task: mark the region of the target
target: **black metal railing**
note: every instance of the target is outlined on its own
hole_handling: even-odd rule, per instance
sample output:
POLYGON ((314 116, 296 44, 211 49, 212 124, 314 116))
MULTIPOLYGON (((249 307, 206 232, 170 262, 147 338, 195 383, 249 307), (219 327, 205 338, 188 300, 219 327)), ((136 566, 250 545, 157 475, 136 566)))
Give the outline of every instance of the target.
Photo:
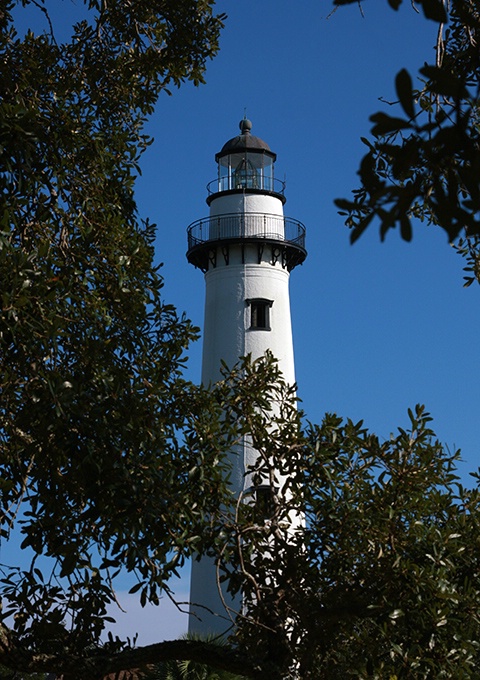
POLYGON ((294 219, 277 215, 261 213, 233 213, 203 218, 189 225, 187 229, 189 251, 208 242, 226 240, 260 239, 271 241, 280 241, 288 245, 304 250, 306 229, 302 223, 294 219))
POLYGON ((283 195, 285 191, 285 182, 269 176, 263 175, 259 173, 237 173, 239 174, 232 173, 230 176, 220 177, 208 183, 207 187, 208 195, 234 190, 257 190, 270 192, 283 195))

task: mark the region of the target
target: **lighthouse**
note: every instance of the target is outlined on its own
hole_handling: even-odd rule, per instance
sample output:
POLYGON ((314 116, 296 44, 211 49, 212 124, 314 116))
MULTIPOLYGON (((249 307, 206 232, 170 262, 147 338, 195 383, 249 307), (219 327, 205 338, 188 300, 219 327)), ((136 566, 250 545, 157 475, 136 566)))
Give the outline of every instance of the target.
MULTIPOLYGON (((253 360, 262 356, 269 350, 277 360, 286 382, 293 385, 295 381, 294 358, 289 293, 290 272, 305 260, 305 228, 299 221, 284 216, 285 184, 274 176, 276 155, 263 140, 251 134, 252 123, 245 117, 240 123, 240 134, 227 141, 215 157, 218 177, 207 185, 208 216, 192 223, 188 228, 188 261, 204 273, 206 289, 203 339, 202 382, 206 387, 220 379, 222 362, 232 368, 242 356, 251 355, 253 360)), ((224 634, 230 629, 235 610, 241 606, 220 594, 215 564, 209 557, 192 563, 189 631, 196 634, 224 634)), ((232 454, 230 483, 236 496, 246 491, 250 484, 248 471, 258 455, 246 439, 232 454)))

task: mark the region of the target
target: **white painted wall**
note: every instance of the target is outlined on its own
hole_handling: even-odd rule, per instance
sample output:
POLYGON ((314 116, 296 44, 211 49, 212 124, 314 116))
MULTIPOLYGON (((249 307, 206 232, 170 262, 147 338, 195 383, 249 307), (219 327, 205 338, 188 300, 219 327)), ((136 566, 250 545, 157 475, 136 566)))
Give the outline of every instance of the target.
POLYGON ((239 212, 264 213, 278 215, 283 215, 283 205, 282 200, 273 195, 255 194, 249 194, 245 192, 221 195, 212 200, 210 206, 210 215, 213 216, 224 214, 239 212))
MULTIPOLYGON (((220 375, 221 359, 231 368, 238 362, 239 357, 251 354, 254 359, 264 355, 267 350, 271 350, 280 363, 281 369, 287 381, 291 383, 295 382, 292 333, 289 298, 289 272, 281 267, 280 261, 274 266, 264 261, 260 264, 248 263, 242 265, 240 249, 230 250, 230 264, 226 264, 221 253, 217 254, 217 266, 205 274, 206 288, 203 346, 202 383, 206 385, 219 379, 220 375), (250 307, 246 301, 253 298, 264 298, 273 302, 270 311, 270 330, 258 330, 250 328, 250 307)), ((254 245, 244 257, 250 260, 256 259, 257 253, 254 245)))

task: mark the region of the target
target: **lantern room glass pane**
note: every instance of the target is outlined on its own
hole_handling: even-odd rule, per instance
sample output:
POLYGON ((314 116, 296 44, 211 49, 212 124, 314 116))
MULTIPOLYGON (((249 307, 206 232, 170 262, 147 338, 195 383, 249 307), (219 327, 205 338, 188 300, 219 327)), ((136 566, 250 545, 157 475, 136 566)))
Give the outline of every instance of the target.
POLYGON ((243 153, 229 154, 220 158, 218 162, 219 192, 234 189, 246 189, 251 188, 270 191, 274 191, 274 169, 273 159, 268 155, 261 153, 257 153, 241 152, 243 153))
POLYGON ((238 189, 262 189, 262 179, 257 168, 255 168, 251 161, 247 158, 243 158, 233 172, 233 188, 238 189))

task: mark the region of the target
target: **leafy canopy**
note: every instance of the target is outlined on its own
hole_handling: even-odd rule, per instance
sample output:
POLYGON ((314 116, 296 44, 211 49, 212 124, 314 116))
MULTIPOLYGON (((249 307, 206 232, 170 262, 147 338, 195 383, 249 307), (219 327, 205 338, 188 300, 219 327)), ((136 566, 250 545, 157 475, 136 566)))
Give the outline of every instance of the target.
POLYGON ((113 578, 123 570, 134 575, 141 600, 157 602, 161 589, 168 591, 167 581, 193 549, 201 551, 211 539, 205 517, 214 515, 225 492, 221 462, 224 449, 236 434, 220 419, 222 397, 196 388, 182 378, 185 349, 197 331, 161 298, 162 280, 153 258, 154 226, 139 219, 133 193, 140 155, 150 142, 142 127, 161 92, 186 80, 202 83, 206 61, 216 54, 223 16, 216 16, 207 0, 84 2, 84 18, 73 26, 71 36, 61 43, 47 2, 5 2, 0 13, 0 241, 0 533, 3 549, 0 585, 2 598, 0 662, 13 669, 44 671, 67 669, 87 649, 95 650, 105 623, 107 606, 115 600, 113 578), (35 8, 46 16, 47 31, 17 33, 14 19, 35 8), (11 539, 21 533, 22 567, 12 561, 11 539))
MULTIPOLYGON (((278 422, 263 442, 259 474, 285 474, 288 482, 279 488, 270 509, 260 517, 256 507, 245 503, 231 518, 223 555, 225 572, 244 594, 244 605, 237 622, 236 640, 249 657, 263 659, 265 678, 300 677, 305 680, 357 678, 472 678, 479 663, 480 534, 478 474, 475 490, 464 489, 454 469, 460 453, 449 453, 436 439, 430 427, 431 418, 422 406, 409 413, 409 425, 383 443, 360 422, 356 423, 328 414, 320 426, 312 426, 299 435, 292 426, 293 414, 278 422), (292 516, 303 511, 304 523, 292 530, 292 516)), ((265 422, 253 432, 265 432, 265 422)), ((288 410, 288 399, 282 405, 288 410)))

